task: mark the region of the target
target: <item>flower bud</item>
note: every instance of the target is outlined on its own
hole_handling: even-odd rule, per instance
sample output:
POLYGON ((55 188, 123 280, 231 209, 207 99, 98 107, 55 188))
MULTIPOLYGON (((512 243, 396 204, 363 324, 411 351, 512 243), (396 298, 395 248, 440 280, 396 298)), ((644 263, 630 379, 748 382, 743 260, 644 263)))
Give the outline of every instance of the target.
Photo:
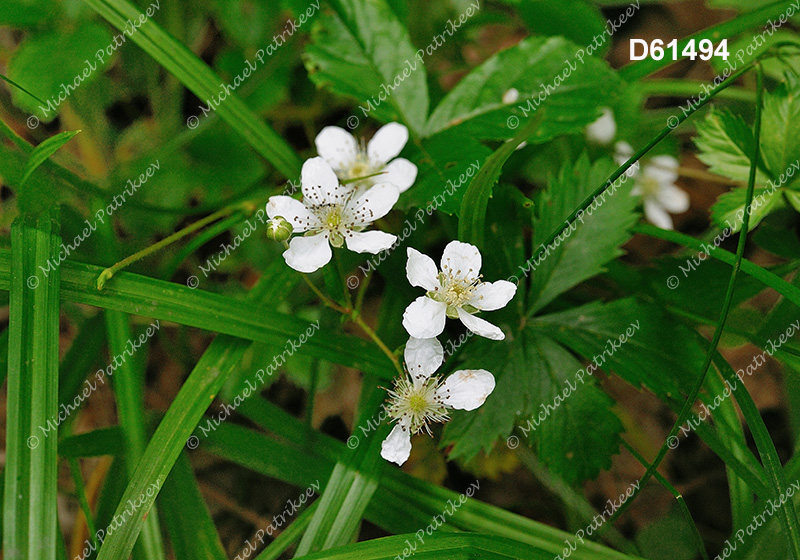
POLYGON ((293 232, 293 225, 281 216, 276 216, 275 218, 271 219, 267 222, 267 230, 266 234, 269 239, 280 242, 287 241, 293 232))

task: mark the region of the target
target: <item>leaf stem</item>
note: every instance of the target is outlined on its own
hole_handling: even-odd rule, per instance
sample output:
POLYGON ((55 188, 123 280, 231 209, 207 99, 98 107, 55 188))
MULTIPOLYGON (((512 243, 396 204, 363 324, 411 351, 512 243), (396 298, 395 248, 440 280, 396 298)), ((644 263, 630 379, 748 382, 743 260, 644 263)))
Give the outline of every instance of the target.
POLYGON ((237 210, 244 209, 251 211, 256 207, 250 202, 243 202, 223 208, 216 212, 206 217, 191 224, 156 243, 118 262, 112 266, 104 270, 98 277, 96 281, 96 286, 98 290, 102 290, 107 281, 113 277, 116 273, 130 265, 197 231, 221 218, 228 216, 237 210))

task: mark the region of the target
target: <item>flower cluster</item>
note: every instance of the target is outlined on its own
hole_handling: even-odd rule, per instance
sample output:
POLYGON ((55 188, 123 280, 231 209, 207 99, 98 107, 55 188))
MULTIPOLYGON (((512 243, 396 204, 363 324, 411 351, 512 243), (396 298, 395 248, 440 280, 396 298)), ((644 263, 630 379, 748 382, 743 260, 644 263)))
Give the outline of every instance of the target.
MULTIPOLYGON (((311 273, 325 266, 332 259, 332 249, 344 246, 354 252, 375 254, 394 246, 397 236, 382 231, 365 229, 392 210, 400 194, 412 186, 417 176, 417 167, 406 159, 397 157, 408 140, 408 129, 397 123, 390 123, 379 129, 368 143, 358 142, 350 133, 338 127, 326 126, 314 140, 319 156, 307 160, 302 167, 301 182, 302 200, 283 195, 271 197, 267 205, 269 238, 286 243, 284 258, 289 266, 302 273, 311 273)), ((439 269, 431 258, 408 247, 407 278, 412 285, 426 290, 426 294, 418 298, 405 309, 402 323, 410 336, 405 348, 405 371, 394 383, 387 412, 396 425, 382 445, 381 456, 401 466, 408 458, 411 448, 411 436, 423 431, 431 435, 430 424, 447 422, 449 409, 473 410, 481 406, 496 385, 493 375, 485 370, 459 370, 444 379, 434 374, 444 361, 443 347, 436 337, 444 331, 446 318, 458 319, 473 333, 494 340, 503 340, 502 329, 475 315, 480 312, 501 309, 515 296, 517 286, 508 281, 483 282, 481 274, 482 259, 477 247, 454 240, 445 247, 439 269)))
POLYGON ((387 214, 397 201, 400 194, 411 186, 416 178, 417 167, 404 158, 395 158, 407 143, 408 133, 406 127, 397 123, 390 123, 381 128, 365 147, 360 148, 355 138, 349 132, 337 127, 325 127, 317 137, 316 144, 320 156, 307 160, 302 167, 301 179, 302 201, 283 195, 271 197, 267 205, 267 214, 271 220, 269 230, 273 238, 285 240, 293 233, 305 233, 291 239, 283 256, 289 266, 303 273, 315 272, 332 259, 332 247, 345 247, 354 252, 375 254, 391 247, 397 239, 395 235, 379 231, 363 231, 370 225, 387 214))
POLYGON ((503 308, 516 294, 516 285, 508 281, 482 282, 480 272, 482 261, 481 254, 474 245, 453 240, 444 248, 439 270, 431 258, 412 248, 408 248, 407 277, 411 285, 425 289, 427 293, 410 304, 404 312, 403 325, 411 337, 406 345, 405 356, 407 376, 398 378, 390 395, 391 399, 388 414, 397 423, 383 444, 381 453, 384 458, 401 465, 408 459, 411 448, 411 436, 422 431, 431 434, 428 423, 441 423, 449 420, 448 409, 474 410, 482 404, 495 387, 494 375, 485 370, 458 370, 443 381, 433 374, 444 361, 443 347, 435 337, 443 332, 447 317, 458 319, 473 333, 495 340, 502 340, 505 334, 496 326, 474 315, 478 312, 503 308))

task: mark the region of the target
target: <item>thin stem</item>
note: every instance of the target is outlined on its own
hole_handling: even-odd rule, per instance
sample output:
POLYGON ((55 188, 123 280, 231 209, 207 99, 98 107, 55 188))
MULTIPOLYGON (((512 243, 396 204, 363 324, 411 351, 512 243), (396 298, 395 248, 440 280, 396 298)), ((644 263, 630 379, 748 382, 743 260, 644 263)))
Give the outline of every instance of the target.
POLYGON ((366 293, 371 280, 372 275, 365 275, 364 279, 359 287, 359 290, 356 295, 355 305, 355 309, 358 313, 361 310, 366 293))
MULTIPOLYGON (((696 96, 705 82, 694 80, 664 79, 657 79, 642 82, 640 86, 642 93, 648 96, 696 96)), ((740 101, 753 102, 755 99, 755 93, 749 90, 742 88, 734 87, 725 92, 718 97, 722 98, 740 101)))
MULTIPOLYGON (((653 476, 675 497, 684 516, 691 528, 698 548, 704 560, 710 560, 702 538, 685 501, 681 493, 664 477, 656 471, 653 476)), ((647 469, 648 463, 627 441, 623 440, 623 446, 647 469)))
MULTIPOLYGON (((669 449, 668 443, 677 433, 680 427, 687 419, 702 387, 724 329, 732 303, 735 284, 739 273, 744 252, 749 225, 750 213, 745 213, 738 242, 736 255, 726 292, 719 320, 701 368, 701 373, 688 396, 685 400, 678 416, 654 461, 647 469, 638 486, 630 498, 634 498, 645 485, 656 470, 666 455, 669 449)), ((749 207, 752 202, 754 192, 756 171, 758 165, 763 91, 763 80, 759 65, 759 82, 754 129, 754 149, 747 189, 745 208, 749 207)), ((611 517, 612 522, 620 517, 634 499, 628 499, 611 517)))
POLYGON ((340 181, 341 184, 344 185, 364 180, 365 179, 374 177, 388 173, 385 171, 382 171, 363 176, 340 181))
POLYGON ((301 273, 301 275, 306 283, 312 290, 321 300, 325 305, 345 315, 350 315, 350 310, 343 307, 338 304, 326 296, 310 279, 307 274, 301 273))
POLYGON ((110 267, 105 269, 98 277, 96 281, 97 290, 102 290, 107 281, 113 277, 117 272, 138 261, 197 231, 219 219, 227 216, 238 210, 243 209, 252 210, 254 207, 252 203, 246 202, 230 206, 222 209, 184 228, 162 240, 122 260, 110 267))
POLYGON ((385 344, 370 326, 365 323, 357 311, 353 310, 350 315, 351 318, 372 340, 384 353, 392 362, 399 373, 403 375, 403 369, 397 357, 385 344))
POLYGON ((352 298, 347 284, 343 265, 341 261, 340 251, 334 249, 334 258, 337 270, 342 288, 344 300, 348 308, 352 309, 352 298))

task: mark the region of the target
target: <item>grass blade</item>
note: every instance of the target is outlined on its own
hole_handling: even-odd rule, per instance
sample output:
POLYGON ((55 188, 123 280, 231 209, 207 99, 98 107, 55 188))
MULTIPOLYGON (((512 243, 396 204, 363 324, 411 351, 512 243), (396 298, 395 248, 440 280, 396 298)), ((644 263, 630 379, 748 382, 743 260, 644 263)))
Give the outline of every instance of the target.
POLYGON ((24 185, 33 172, 52 155, 72 138, 82 131, 80 129, 75 131, 65 131, 49 138, 38 145, 31 153, 22 177, 17 188, 22 189, 24 185))
POLYGON ((61 243, 58 213, 43 213, 34 224, 22 217, 13 224, 11 234, 14 271, 10 283, 10 314, 9 337, 7 435, 4 505, 4 557, 8 560, 55 560, 58 534, 57 519, 57 437, 38 437, 35 433, 58 413, 59 277, 58 269, 46 277, 38 286, 29 286, 28 279, 59 252, 61 243))

